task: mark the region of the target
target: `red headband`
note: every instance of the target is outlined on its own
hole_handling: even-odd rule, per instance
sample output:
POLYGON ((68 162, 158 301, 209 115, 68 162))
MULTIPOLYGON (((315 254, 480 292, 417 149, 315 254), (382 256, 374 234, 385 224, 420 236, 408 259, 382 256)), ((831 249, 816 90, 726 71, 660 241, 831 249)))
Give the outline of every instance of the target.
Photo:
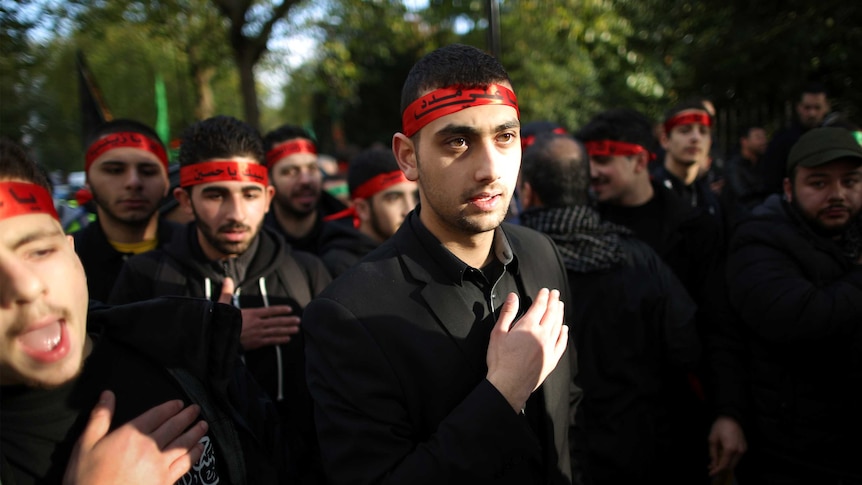
POLYGON ((240 162, 229 160, 223 161, 209 161, 181 167, 180 172, 180 187, 186 187, 220 181, 245 181, 268 185, 268 171, 266 167, 258 163, 240 162))
POLYGON ((365 182, 358 187, 350 194, 352 199, 358 198, 367 199, 391 186, 409 181, 401 170, 396 170, 391 172, 378 174, 365 182))
MULTIPOLYGON (((529 135, 521 139, 522 150, 530 146, 536 141, 537 135, 533 134, 534 135, 529 135)), ((567 133, 565 129, 561 127, 558 127, 553 129, 550 133, 562 135, 566 135, 567 133)))
POLYGON ((147 151, 154 154, 162 164, 167 172, 168 160, 166 152, 163 146, 158 142, 142 134, 133 132, 121 132, 106 135, 98 139, 91 144, 86 153, 85 160, 85 171, 89 171, 92 163, 107 151, 117 148, 126 147, 135 148, 147 151))
POLYGON ((407 107, 402 116, 402 125, 403 133, 408 137, 412 136, 429 123, 439 118, 467 108, 483 105, 503 105, 513 107, 519 115, 516 95, 509 89, 501 85, 493 84, 484 89, 480 88, 464 89, 450 87, 437 89, 415 100, 407 107))
POLYGON ((696 112, 694 113, 683 113, 672 117, 664 123, 665 132, 669 135, 673 128, 680 125, 693 124, 697 123, 708 127, 711 126, 711 118, 707 113, 701 112, 696 112))
POLYGON ((314 143, 307 139, 301 138, 296 138, 276 145, 266 154, 267 168, 271 168, 277 162, 283 158, 298 153, 303 153, 318 154, 314 143))
POLYGON ((587 151, 590 156, 630 156, 645 152, 649 153, 643 146, 635 144, 611 140, 598 140, 584 143, 587 151))
MULTIPOLYGON (((400 183, 409 181, 401 170, 391 171, 393 172, 382 173, 368 180, 351 193, 351 199, 367 199, 384 190, 392 186, 400 183)), ((346 209, 325 217, 324 221, 331 221, 340 219, 351 216, 354 227, 359 228, 360 222, 355 206, 352 205, 346 209)))
POLYGON ((0 220, 22 215, 42 213, 47 214, 59 221, 58 215, 54 206, 53 200, 49 192, 43 187, 35 184, 22 182, 0 182, 0 220))

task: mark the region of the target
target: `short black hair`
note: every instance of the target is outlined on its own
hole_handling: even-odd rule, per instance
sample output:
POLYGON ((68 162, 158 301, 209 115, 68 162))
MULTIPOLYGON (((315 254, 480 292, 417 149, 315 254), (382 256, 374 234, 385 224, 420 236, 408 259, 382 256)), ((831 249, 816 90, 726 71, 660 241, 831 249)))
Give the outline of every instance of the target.
POLYGON ((401 104, 402 114, 411 103, 428 91, 439 88, 454 86, 465 88, 485 87, 503 82, 511 83, 508 74, 496 58, 475 47, 459 44, 452 44, 433 51, 422 58, 411 68, 402 89, 401 104))
POLYGON ((89 147, 93 142, 106 135, 114 133, 127 132, 139 133, 159 143, 165 148, 164 144, 155 131, 150 127, 145 124, 135 120, 129 119, 115 119, 101 124, 94 129, 88 134, 86 144, 89 147))
POLYGON ((369 148, 361 152, 350 160, 348 168, 347 181, 349 190, 352 196, 360 186, 369 180, 378 175, 400 170, 394 155, 390 149, 378 148, 369 148))
POLYGON ((235 157, 248 157, 263 165, 266 165, 262 138, 256 129, 250 125, 233 117, 220 115, 195 123, 187 128, 183 135, 178 159, 180 166, 184 167, 212 159, 227 159, 235 157))
POLYGON ((764 129, 762 125, 756 124, 744 124, 739 127, 738 132, 738 138, 746 138, 750 135, 752 130, 757 129, 764 129))
POLYGON ((282 142, 293 139, 300 138, 308 140, 316 144, 316 142, 308 131, 299 126, 287 124, 285 124, 267 133, 263 138, 265 151, 269 151, 276 145, 282 142))
POLYGON ((798 101, 801 101, 803 96, 807 94, 815 94, 813 95, 822 94, 828 98, 829 94, 826 88, 822 83, 818 82, 810 82, 803 87, 799 94, 798 101))
POLYGON ((0 179, 18 179, 41 186, 50 192, 52 191, 52 187, 44 170, 31 159, 27 154, 26 150, 19 144, 13 140, 7 137, 0 137, 0 179))
POLYGON ((551 207, 567 207, 579 205, 588 205, 589 201, 588 191, 590 182, 589 158, 583 145, 577 140, 569 135, 554 133, 542 133, 536 136, 535 142, 524 151, 521 167, 522 181, 529 183, 544 205, 551 207), (572 140, 577 146, 576 152, 563 154, 552 149, 554 144, 561 140, 572 140))
POLYGON ((666 122, 681 112, 689 110, 700 110, 707 114, 711 123, 714 123, 714 119, 704 104, 704 98, 688 98, 679 102, 666 111, 664 117, 664 122, 666 122))
POLYGON ((600 113, 592 118, 588 123, 575 133, 575 138, 585 143, 591 141, 607 140, 616 141, 640 145, 652 153, 656 153, 657 141, 654 134, 652 122, 643 114, 633 109, 625 108, 615 108, 600 113))

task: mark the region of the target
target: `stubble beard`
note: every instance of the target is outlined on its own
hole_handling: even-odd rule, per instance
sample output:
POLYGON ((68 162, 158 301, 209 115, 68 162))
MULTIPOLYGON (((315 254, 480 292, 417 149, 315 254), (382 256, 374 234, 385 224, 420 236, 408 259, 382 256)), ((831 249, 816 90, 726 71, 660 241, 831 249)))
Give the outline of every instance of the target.
POLYGON ((99 196, 96 191, 91 189, 93 199, 100 213, 110 222, 133 228, 141 228, 148 225, 158 210, 158 205, 154 205, 151 210, 144 214, 140 215, 136 214, 125 216, 119 215, 112 210, 110 204, 99 196))

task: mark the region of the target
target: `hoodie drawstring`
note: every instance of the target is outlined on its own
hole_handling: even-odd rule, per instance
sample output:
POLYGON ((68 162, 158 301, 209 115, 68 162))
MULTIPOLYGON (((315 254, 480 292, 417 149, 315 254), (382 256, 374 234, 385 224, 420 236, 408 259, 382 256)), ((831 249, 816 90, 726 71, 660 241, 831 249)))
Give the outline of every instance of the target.
MULTIPOLYGON (((280 345, 275 346, 277 365, 277 392, 276 401, 281 401, 284 399, 283 388, 283 378, 282 355, 280 345)), ((269 303, 265 279, 264 277, 259 277, 259 283, 260 293, 265 307, 270 307, 269 303)))

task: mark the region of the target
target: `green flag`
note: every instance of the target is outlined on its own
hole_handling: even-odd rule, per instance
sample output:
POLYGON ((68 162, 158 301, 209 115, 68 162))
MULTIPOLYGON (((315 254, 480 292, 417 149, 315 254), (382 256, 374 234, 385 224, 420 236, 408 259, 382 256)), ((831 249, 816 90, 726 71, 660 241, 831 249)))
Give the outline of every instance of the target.
POLYGON ((156 73, 155 84, 155 99, 157 114, 155 130, 165 145, 170 145, 170 126, 168 110, 168 105, 165 85, 163 77, 160 73, 156 73))

